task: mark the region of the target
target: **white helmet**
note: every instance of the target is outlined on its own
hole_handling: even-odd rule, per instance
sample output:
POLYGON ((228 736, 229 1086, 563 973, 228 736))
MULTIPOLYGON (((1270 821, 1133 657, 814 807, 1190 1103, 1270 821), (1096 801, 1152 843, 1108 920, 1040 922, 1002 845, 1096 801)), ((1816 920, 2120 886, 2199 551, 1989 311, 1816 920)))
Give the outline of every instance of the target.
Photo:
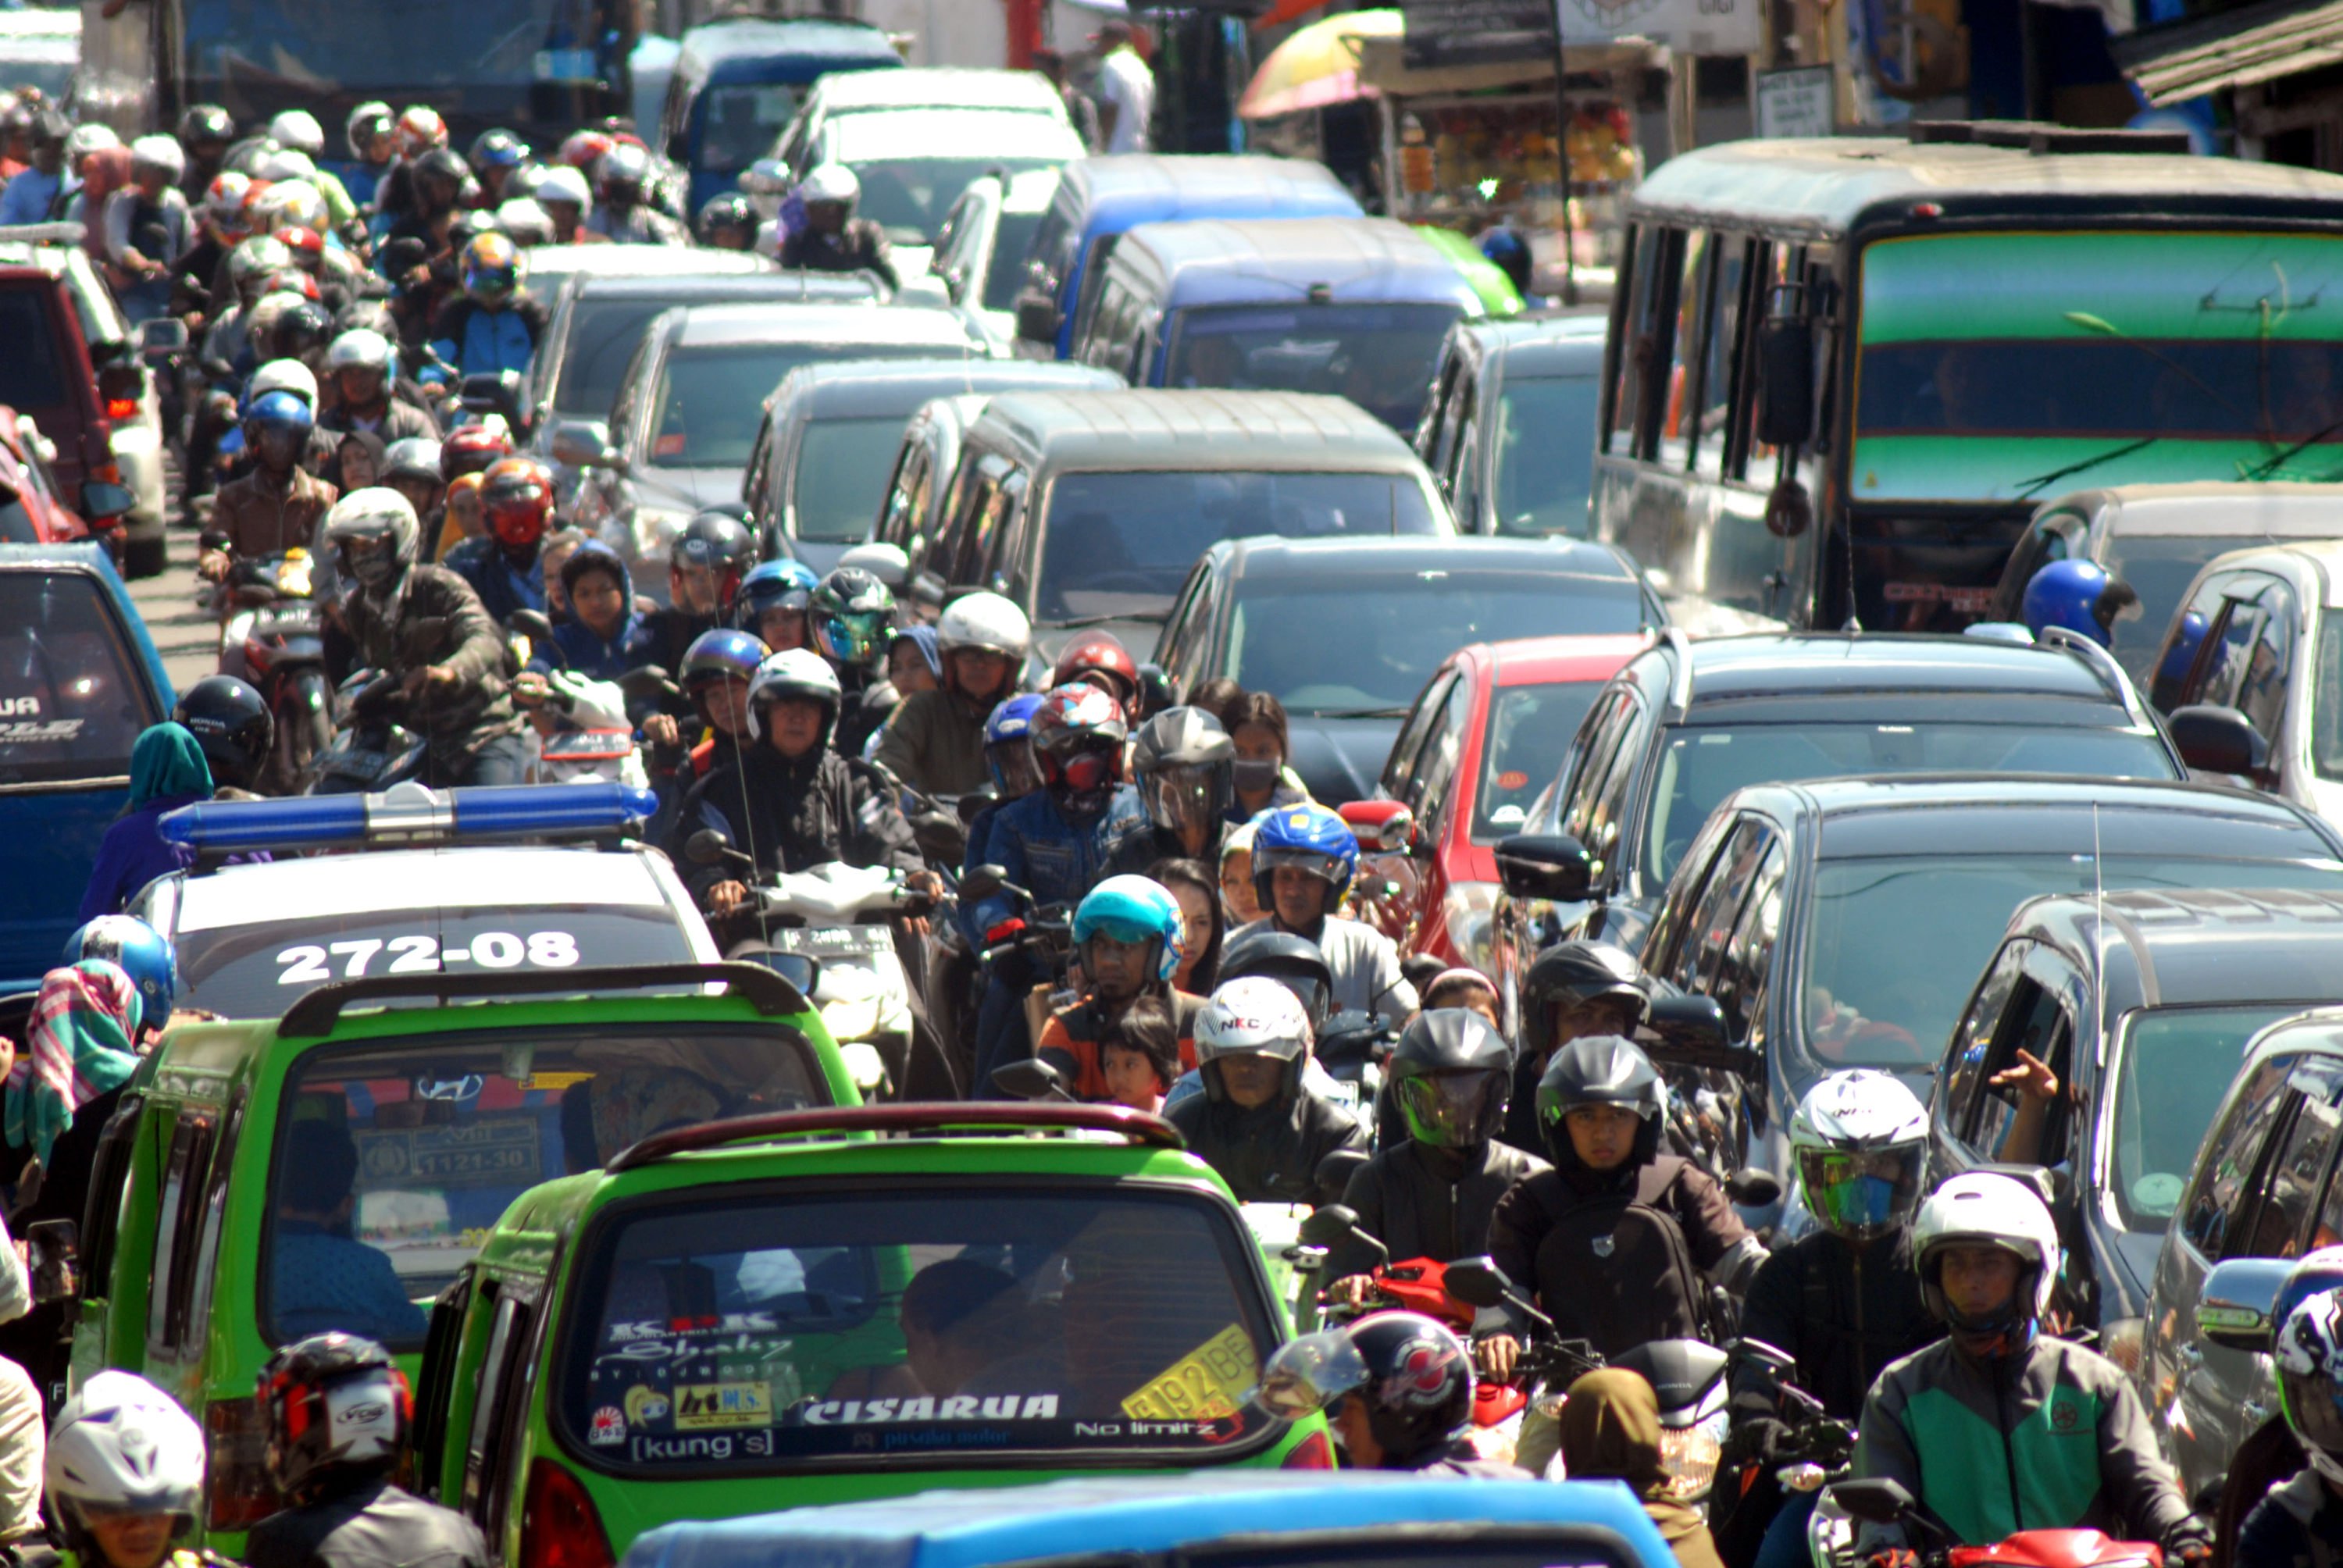
POLYGON ((228 255, 230 282, 241 293, 278 271, 294 266, 291 252, 282 242, 265 235, 256 234, 237 243, 228 255))
POLYGON ((442 446, 437 438, 425 437, 409 437, 389 443, 381 467, 382 479, 386 484, 396 476, 427 479, 435 484, 443 483, 442 446))
POLYGON ((2015 1325, 1997 1323, 1967 1324, 1958 1322, 1941 1288, 1942 1251, 1955 1246, 1993 1246, 2013 1252, 2024 1265, 2014 1306, 2026 1319, 2038 1322, 2047 1309, 2063 1255, 2056 1225, 2046 1205, 2031 1188, 2012 1177, 1988 1172, 1971 1172, 1953 1178, 1930 1195, 1921 1208, 1914 1228, 1914 1255, 1925 1302, 1932 1313, 1953 1328, 1983 1332, 2015 1325))
POLYGON ((799 188, 799 195, 805 205, 839 204, 851 208, 859 199, 860 190, 859 179, 850 167, 839 163, 825 163, 809 170, 799 188))
POLYGON ((279 113, 270 121, 267 135, 281 146, 299 152, 313 159, 322 155, 325 148, 325 136, 319 122, 306 110, 289 109, 279 113))
POLYGON ((133 168, 144 167, 159 170, 176 181, 185 174, 185 153, 175 137, 165 135, 150 135, 136 137, 130 145, 133 168))
POLYGON ((962 596, 945 608, 937 627, 940 648, 947 653, 958 648, 990 649, 1013 659, 1023 659, 1031 644, 1031 621, 1014 603, 998 594, 981 591, 962 596))
POLYGON ((337 500, 326 517, 324 537, 326 545, 336 551, 345 574, 370 592, 382 593, 401 578, 417 558, 420 530, 414 508, 404 495, 385 486, 360 488, 337 500))
POLYGON ((1212 1063, 1228 1056, 1249 1054, 1272 1056, 1287 1063, 1285 1091, 1289 1096, 1299 1089, 1301 1067, 1308 1056, 1313 1035, 1308 1015, 1294 992, 1267 976, 1245 976, 1219 986, 1198 1016, 1194 1027, 1195 1057, 1207 1091, 1215 1101, 1224 1096, 1219 1072, 1210 1069, 1212 1063))
POLYGON ((102 123, 92 122, 75 126, 66 138, 65 149, 69 166, 87 155, 121 146, 120 137, 111 127, 102 123))
POLYGON ((765 706, 789 699, 802 699, 822 704, 827 714, 821 743, 826 745, 842 703, 842 687, 835 671, 824 658, 808 648, 792 648, 770 655, 759 663, 751 676, 748 692, 748 728, 752 738, 763 738, 762 710, 765 706))
POLYGON ((396 350, 386 337, 373 329, 361 327, 344 332, 333 339, 327 349, 325 363, 328 373, 352 368, 374 369, 388 377, 396 363, 396 350))
POLYGON ((303 226, 321 233, 327 225, 327 209, 322 194, 306 177, 277 176, 277 182, 268 186, 253 205, 255 225, 268 234, 288 226, 303 226))
POLYGON ((44 1468, 44 1491, 65 1521, 70 1536, 81 1534, 93 1514, 164 1513, 182 1516, 182 1529, 193 1525, 204 1494, 206 1447, 202 1432, 191 1417, 165 1392, 136 1374, 109 1369, 95 1373, 58 1412, 48 1438, 44 1468))
POLYGON ((519 246, 525 247, 551 243, 554 238, 554 226, 550 216, 534 197, 518 196, 498 205, 495 210, 495 225, 519 246))
POLYGON ((1840 1071, 1825 1077, 1805 1094, 1790 1121, 1788 1134, 1793 1163, 1808 1209, 1824 1227, 1855 1242, 1893 1232, 1913 1211, 1921 1199, 1928 1141, 1927 1114, 1918 1100, 1894 1075, 1868 1069, 1840 1071))
MULTIPOLYGON (((247 394, 248 400, 256 400, 264 392, 287 391, 301 398, 314 411, 318 406, 319 389, 315 374, 297 359, 276 359, 264 364, 252 375, 247 394)), ((262 302, 262 307, 255 309, 254 331, 262 331, 262 311, 273 302, 281 299, 300 303, 299 296, 272 295, 262 302)))
POLYGON ((854 568, 868 571, 898 596, 903 592, 909 581, 908 556, 901 547, 890 543, 870 542, 849 548, 837 560, 838 568, 854 568))
POLYGON ((584 209, 591 206, 591 194, 584 174, 568 165, 555 165, 546 168, 528 193, 541 206, 548 201, 568 203, 584 209))
POLYGON ((595 179, 598 186, 616 181, 639 185, 649 177, 651 171, 649 155, 645 149, 631 143, 620 142, 602 156, 595 166, 595 179))

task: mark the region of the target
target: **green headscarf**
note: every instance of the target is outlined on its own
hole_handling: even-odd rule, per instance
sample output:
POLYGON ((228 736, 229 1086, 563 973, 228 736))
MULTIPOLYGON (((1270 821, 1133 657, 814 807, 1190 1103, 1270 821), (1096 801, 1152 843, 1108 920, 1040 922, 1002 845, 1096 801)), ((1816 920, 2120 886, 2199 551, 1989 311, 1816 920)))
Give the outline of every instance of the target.
POLYGON ((131 754, 129 810, 139 810, 157 800, 189 796, 210 797, 214 787, 207 762, 194 734, 176 722, 165 722, 149 727, 138 736, 131 754))

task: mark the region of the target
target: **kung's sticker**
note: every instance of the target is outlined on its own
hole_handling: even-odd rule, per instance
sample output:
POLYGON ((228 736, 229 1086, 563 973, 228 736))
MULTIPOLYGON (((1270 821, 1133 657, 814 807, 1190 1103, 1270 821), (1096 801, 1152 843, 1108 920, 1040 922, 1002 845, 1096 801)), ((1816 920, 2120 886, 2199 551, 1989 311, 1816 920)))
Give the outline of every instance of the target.
POLYGON ((588 1436, 589 1443, 598 1446, 611 1446, 623 1442, 627 1435, 627 1422, 622 1412, 616 1406, 605 1405, 598 1408, 592 1412, 588 1436))
POLYGON ((1233 1415, 1258 1377, 1259 1367, 1251 1339, 1241 1324, 1231 1324, 1121 1401, 1121 1410, 1131 1417, 1169 1421, 1191 1421, 1233 1415))
POLYGON ((678 1385, 674 1396, 673 1424, 678 1431, 769 1426, 772 1417, 770 1384, 760 1380, 678 1385))

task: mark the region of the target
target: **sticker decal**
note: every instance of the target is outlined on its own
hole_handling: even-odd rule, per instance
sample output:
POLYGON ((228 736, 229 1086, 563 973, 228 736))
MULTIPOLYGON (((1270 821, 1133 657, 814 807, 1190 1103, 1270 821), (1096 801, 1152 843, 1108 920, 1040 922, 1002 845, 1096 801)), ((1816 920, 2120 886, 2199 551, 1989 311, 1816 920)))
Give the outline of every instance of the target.
POLYGON ((675 1390, 673 1424, 678 1431, 768 1426, 771 1423, 772 1411, 769 1383, 759 1380, 680 1385, 675 1390))
POLYGON ((624 1416, 629 1424, 638 1427, 665 1422, 672 1407, 669 1397, 663 1392, 640 1383, 629 1386, 623 1399, 624 1416))
POLYGON ((588 1436, 589 1443, 598 1446, 613 1446, 623 1442, 627 1435, 627 1423, 622 1412, 617 1406, 604 1405, 595 1410, 591 1417, 588 1436))

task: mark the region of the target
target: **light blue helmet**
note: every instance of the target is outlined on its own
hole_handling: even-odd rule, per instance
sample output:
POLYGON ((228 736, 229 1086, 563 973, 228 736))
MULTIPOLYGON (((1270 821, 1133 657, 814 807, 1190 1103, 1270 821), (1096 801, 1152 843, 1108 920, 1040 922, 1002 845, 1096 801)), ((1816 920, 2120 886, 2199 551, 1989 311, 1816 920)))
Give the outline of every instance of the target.
POLYGON ((1348 890, 1354 877, 1359 857, 1357 839, 1350 827, 1336 813, 1312 801, 1272 809, 1262 814, 1256 829, 1252 855, 1252 871, 1257 898, 1264 910, 1272 908, 1273 869, 1282 864, 1297 866, 1330 883, 1332 890, 1324 907, 1330 914, 1348 890))
POLYGON ((1158 944, 1156 965, 1158 981, 1168 981, 1176 970, 1184 937, 1184 920, 1177 899, 1161 884, 1144 876, 1126 874, 1104 878, 1078 905, 1072 923, 1072 938, 1078 949, 1100 933, 1126 945, 1152 940, 1158 944))
POLYGON ((2022 618, 2037 638, 2049 627, 2060 626, 2106 646, 2110 644, 2113 618, 2127 602, 2137 602, 2102 566, 2089 560, 2074 558, 2052 561, 2039 569, 2028 582, 2022 601, 2022 618))
POLYGON ((821 578, 804 563, 792 559, 766 561, 752 568, 741 580, 735 605, 736 619, 743 629, 757 632, 761 615, 776 608, 805 611, 821 578))
POLYGON ((168 1017, 174 1007, 178 980, 174 948, 170 941, 142 920, 123 913, 96 917, 73 932, 65 945, 62 960, 68 965, 93 958, 115 962, 126 973, 139 992, 143 1017, 157 1022, 168 1017))

